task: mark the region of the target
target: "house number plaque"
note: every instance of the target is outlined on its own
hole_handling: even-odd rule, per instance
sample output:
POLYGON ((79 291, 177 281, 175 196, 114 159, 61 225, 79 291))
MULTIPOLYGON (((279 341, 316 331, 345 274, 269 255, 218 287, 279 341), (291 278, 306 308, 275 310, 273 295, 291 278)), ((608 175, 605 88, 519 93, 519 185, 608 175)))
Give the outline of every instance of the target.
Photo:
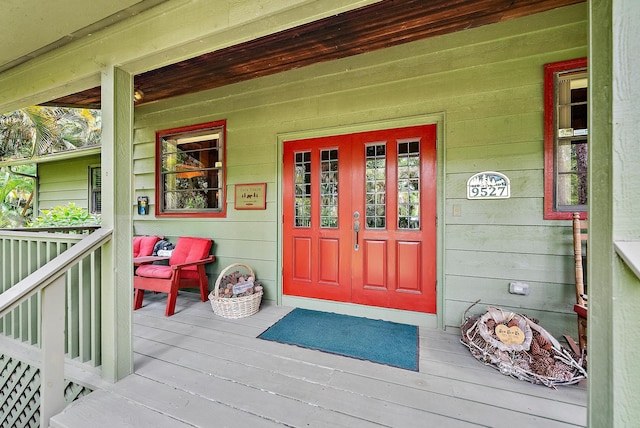
POLYGON ((467 182, 467 199, 503 199, 510 198, 510 181, 507 176, 498 172, 486 171, 473 175, 467 182))

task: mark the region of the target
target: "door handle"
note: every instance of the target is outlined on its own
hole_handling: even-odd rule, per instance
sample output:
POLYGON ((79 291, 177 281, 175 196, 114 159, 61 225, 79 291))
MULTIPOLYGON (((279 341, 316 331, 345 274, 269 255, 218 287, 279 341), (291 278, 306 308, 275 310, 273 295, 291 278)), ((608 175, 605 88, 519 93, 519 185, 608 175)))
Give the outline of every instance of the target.
POLYGON ((358 211, 357 211, 355 212, 354 213, 354 219, 356 219, 353 224, 353 228, 355 235, 355 239, 354 250, 357 251, 359 250, 359 239, 360 223, 358 219, 359 219, 360 215, 358 211))

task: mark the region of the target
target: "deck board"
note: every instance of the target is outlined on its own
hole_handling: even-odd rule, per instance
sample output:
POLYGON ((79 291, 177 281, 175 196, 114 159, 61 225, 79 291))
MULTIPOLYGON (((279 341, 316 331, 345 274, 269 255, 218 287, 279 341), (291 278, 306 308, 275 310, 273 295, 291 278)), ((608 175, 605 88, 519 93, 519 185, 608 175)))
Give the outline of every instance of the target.
MULTIPOLYGON (((416 372, 259 339, 258 335, 287 313, 291 308, 265 304, 256 315, 236 320, 223 319, 214 315, 208 302, 199 302, 196 296, 181 292, 175 316, 164 317, 165 298, 162 294, 145 296, 145 306, 134 313, 134 354, 135 373, 89 399, 85 411, 81 400, 54 420, 60 428, 84 426, 71 422, 74 412, 80 419, 94 409, 99 398, 116 407, 122 401, 133 426, 189 426, 193 427, 230 426, 270 427, 275 426, 348 427, 387 426, 394 427, 417 426, 459 427, 472 426, 501 426, 505 421, 523 427, 533 426, 564 427, 586 426, 586 385, 569 386, 553 389, 512 379, 476 361, 459 341, 459 335, 420 327, 420 371, 416 372)), ((106 410, 96 416, 104 415, 106 426, 109 420, 106 410)), ((93 428, 104 426, 93 422, 93 428)))

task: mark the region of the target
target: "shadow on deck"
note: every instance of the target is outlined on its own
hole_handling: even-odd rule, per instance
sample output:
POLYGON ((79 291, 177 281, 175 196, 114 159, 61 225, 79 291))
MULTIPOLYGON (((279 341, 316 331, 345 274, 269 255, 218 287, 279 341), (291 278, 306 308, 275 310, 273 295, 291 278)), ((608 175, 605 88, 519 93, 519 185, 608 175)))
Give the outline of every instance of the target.
POLYGON ((377 426, 404 427, 429 426, 442 427, 486 426, 549 427, 586 426, 586 385, 564 386, 556 390, 509 378, 475 360, 459 341, 459 335, 425 328, 420 328, 420 372, 415 372, 258 339, 259 334, 287 313, 291 308, 265 305, 253 316, 236 320, 228 320, 214 315, 209 302, 201 303, 195 295, 180 293, 175 315, 167 318, 164 313, 166 295, 145 296, 145 307, 134 312, 135 373, 116 384, 94 392, 76 402, 52 420, 52 428, 148 427, 354 427, 377 426))

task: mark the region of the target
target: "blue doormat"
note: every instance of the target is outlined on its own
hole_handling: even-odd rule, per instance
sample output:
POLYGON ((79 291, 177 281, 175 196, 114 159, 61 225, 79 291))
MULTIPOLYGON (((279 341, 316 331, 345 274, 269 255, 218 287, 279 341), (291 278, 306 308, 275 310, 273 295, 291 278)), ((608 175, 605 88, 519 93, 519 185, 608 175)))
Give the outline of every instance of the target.
POLYGON ((414 371, 418 371, 418 327, 410 325, 325 312, 296 308, 257 337, 262 339, 279 342, 374 362, 414 371))

